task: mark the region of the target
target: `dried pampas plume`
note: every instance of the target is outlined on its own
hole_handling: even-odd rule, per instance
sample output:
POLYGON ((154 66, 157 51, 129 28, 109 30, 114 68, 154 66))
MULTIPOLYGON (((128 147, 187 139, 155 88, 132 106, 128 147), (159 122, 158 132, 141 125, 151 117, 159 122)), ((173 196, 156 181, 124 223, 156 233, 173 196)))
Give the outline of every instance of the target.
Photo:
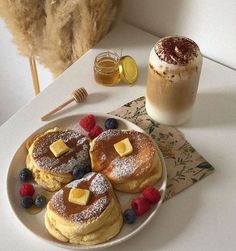
POLYGON ((45 66, 49 68, 56 77, 80 57, 89 49, 93 47, 109 30, 117 14, 120 2, 119 0, 30 0, 0 0, 0 14, 4 19, 12 33, 16 44, 20 53, 26 56, 34 56, 45 66))

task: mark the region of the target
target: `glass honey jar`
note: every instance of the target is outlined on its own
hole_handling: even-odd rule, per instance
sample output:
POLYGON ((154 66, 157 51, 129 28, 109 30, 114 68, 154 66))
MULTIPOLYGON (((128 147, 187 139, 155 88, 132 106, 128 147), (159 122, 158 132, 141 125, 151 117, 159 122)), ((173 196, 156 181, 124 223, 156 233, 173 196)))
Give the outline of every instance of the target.
POLYGON ((121 78, 119 70, 119 66, 120 58, 118 54, 114 52, 108 51, 107 52, 103 52, 97 55, 95 59, 94 66, 94 75, 96 82, 97 82, 104 85, 111 86, 115 85, 119 83, 121 78))
POLYGON ((138 68, 136 63, 134 59, 128 55, 120 57, 117 53, 110 51, 106 51, 108 52, 103 52, 97 55, 95 59, 94 66, 94 77, 96 82, 103 85, 110 86, 117 85, 122 80, 127 83, 129 84, 133 84, 137 79, 138 75, 138 68))

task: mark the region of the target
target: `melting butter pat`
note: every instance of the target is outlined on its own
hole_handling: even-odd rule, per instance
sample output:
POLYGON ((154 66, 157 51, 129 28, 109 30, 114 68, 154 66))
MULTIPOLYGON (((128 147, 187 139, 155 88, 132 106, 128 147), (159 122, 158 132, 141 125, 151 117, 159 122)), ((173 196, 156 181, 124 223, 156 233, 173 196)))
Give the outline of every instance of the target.
POLYGON ((69 199, 69 202, 80 205, 87 205, 90 195, 90 191, 88 190, 76 188, 72 188, 70 191, 68 201, 69 199))
POLYGON ((55 157, 59 157, 63 154, 69 151, 70 149, 64 142, 62 139, 60 139, 52 143, 49 147, 52 152, 53 153, 55 157))
POLYGON ((114 147, 118 154, 122 157, 123 157, 133 152, 133 148, 129 140, 129 138, 126 138, 122 140, 115 144, 114 143, 114 147))

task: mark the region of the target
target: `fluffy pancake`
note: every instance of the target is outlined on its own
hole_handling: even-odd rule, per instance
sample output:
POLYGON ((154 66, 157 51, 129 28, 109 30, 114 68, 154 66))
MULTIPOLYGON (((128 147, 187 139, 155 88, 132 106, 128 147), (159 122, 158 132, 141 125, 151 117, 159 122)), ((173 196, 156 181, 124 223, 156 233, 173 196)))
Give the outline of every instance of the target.
POLYGON ((29 147, 26 162, 27 168, 29 168, 33 173, 34 178, 37 183, 46 189, 52 191, 56 191, 60 189, 63 185, 69 183, 72 179, 72 173, 73 167, 82 161, 89 161, 89 139, 79 133, 79 132, 71 130, 64 130, 55 128, 50 130, 49 130, 44 133, 37 136, 29 147), (59 157, 55 157, 51 151, 49 146, 58 139, 62 139, 70 149, 70 150, 59 157))
POLYGON ((45 225, 50 234, 60 241, 86 245, 91 245, 101 243, 106 241, 118 234, 122 226, 123 222, 120 206, 113 191, 111 184, 104 175, 95 173, 89 173, 82 179, 73 181, 60 190, 52 197, 47 206, 47 210, 45 216, 45 225), (68 201, 69 193, 71 188, 78 188, 90 190, 91 194, 88 204, 84 206, 72 203, 68 201))
POLYGON ((155 184, 162 176, 162 167, 159 155, 155 144, 149 136, 143 133, 135 131, 107 130, 102 133, 90 143, 90 155, 93 171, 102 173, 108 177, 115 189, 125 192, 132 193, 140 192, 145 187, 155 184), (114 144, 126 138, 128 138, 133 148, 133 152, 126 156, 122 157, 115 151, 114 144))

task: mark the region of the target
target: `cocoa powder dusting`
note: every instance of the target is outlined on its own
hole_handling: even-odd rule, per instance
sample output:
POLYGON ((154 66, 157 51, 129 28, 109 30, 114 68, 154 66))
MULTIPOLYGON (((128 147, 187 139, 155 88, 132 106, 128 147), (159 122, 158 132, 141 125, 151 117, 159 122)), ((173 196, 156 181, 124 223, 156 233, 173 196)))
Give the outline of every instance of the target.
POLYGON ((162 39, 157 43, 155 47, 155 51, 159 58, 164 61, 171 64, 178 65, 186 65, 198 55, 199 48, 195 42, 188 38, 182 37, 167 37, 162 39))

